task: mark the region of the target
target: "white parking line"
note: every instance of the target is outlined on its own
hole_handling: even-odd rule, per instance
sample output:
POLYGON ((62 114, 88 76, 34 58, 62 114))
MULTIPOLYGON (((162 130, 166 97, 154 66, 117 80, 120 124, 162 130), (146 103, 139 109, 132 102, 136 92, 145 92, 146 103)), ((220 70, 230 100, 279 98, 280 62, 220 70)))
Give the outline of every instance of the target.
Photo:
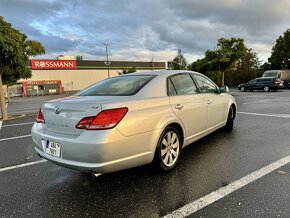
POLYGON ((31 137, 31 133, 30 135, 26 135, 14 137, 0 139, 0 141, 6 141, 16 139, 22 138, 31 137))
MULTIPOLYGON (((34 124, 34 122, 29 122, 25 123, 13 124, 6 125, 3 125, 2 128, 7 127, 18 126, 23 125, 34 124)), ((1 130, 1 126, 0 128, 1 130)))
POLYGON ((215 191, 211 192, 211 193, 188 204, 164 216, 166 218, 186 217, 203 208, 215 202, 224 197, 245 186, 252 182, 253 182, 266 175, 289 163, 290 163, 290 155, 289 155, 254 172, 240 179, 235 181, 230 184, 215 191))
POLYGON ((265 100, 255 101, 243 103, 245 105, 250 104, 254 104, 263 102, 268 101, 267 99, 265 100))
POLYGON ((290 114, 265 114, 257 113, 241 112, 236 112, 239 114, 251 115, 260 116, 274 117, 285 118, 290 118, 290 114))
POLYGON ((47 161, 43 159, 43 160, 36 161, 23 164, 13 166, 2 168, 0 168, 0 172, 2 172, 10 170, 24 167, 33 165, 45 162, 47 162, 47 161))

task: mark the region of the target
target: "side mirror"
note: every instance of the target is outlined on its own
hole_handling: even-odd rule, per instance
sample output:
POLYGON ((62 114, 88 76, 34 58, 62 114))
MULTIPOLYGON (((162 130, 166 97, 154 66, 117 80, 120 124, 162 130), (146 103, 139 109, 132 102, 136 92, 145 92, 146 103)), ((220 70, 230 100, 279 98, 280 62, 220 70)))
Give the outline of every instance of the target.
POLYGON ((226 86, 222 87, 219 88, 220 92, 221 93, 225 93, 229 92, 229 88, 226 86))

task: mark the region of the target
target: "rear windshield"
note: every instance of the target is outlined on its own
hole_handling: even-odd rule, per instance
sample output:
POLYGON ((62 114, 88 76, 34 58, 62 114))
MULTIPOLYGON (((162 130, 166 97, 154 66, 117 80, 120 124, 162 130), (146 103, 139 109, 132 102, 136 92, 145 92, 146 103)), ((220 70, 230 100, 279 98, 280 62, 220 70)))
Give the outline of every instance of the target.
POLYGON ((265 72, 263 75, 263 77, 277 77, 278 73, 276 72, 265 72))
POLYGON ((154 75, 134 75, 130 76, 125 76, 113 77, 99 82, 75 94, 78 96, 128 96, 133 95, 140 91, 143 87, 155 77, 154 75))

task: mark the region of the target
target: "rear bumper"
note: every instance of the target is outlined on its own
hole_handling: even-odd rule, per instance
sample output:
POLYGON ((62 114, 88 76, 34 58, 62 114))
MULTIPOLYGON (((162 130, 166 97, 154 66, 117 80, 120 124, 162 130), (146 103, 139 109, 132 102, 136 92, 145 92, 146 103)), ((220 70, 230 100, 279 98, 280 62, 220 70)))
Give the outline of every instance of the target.
POLYGON ((34 124, 31 131, 35 149, 40 156, 58 165, 80 171, 85 171, 97 173, 108 173, 147 164, 152 162, 154 155, 156 146, 160 133, 158 130, 144 133, 127 137, 123 136, 116 128, 110 130, 92 131, 85 131, 80 135, 72 135, 56 133, 46 130, 42 124, 34 124), (45 139, 62 144, 61 145, 61 157, 55 157, 45 153, 44 146, 45 139))

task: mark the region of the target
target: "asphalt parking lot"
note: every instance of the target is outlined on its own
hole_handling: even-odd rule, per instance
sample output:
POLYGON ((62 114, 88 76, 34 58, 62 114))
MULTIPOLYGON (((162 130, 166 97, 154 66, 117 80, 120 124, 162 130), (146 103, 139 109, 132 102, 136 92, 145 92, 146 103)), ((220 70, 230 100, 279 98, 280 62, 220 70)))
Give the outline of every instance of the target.
POLYGON ((233 132, 229 134, 219 130, 184 149, 179 163, 173 171, 166 173, 159 173, 150 166, 145 166, 110 174, 102 175, 96 178, 88 174, 74 171, 60 167, 39 158, 33 148, 30 133, 37 112, 42 101, 60 96, 47 96, 22 99, 14 99, 7 107, 10 114, 27 114, 16 119, 0 122, 0 217, 158 217, 180 217, 184 216, 197 217, 290 217, 290 145, 289 141, 290 113, 290 90, 283 90, 275 92, 239 92, 233 89, 231 93, 235 96, 238 103, 238 114, 233 132))

